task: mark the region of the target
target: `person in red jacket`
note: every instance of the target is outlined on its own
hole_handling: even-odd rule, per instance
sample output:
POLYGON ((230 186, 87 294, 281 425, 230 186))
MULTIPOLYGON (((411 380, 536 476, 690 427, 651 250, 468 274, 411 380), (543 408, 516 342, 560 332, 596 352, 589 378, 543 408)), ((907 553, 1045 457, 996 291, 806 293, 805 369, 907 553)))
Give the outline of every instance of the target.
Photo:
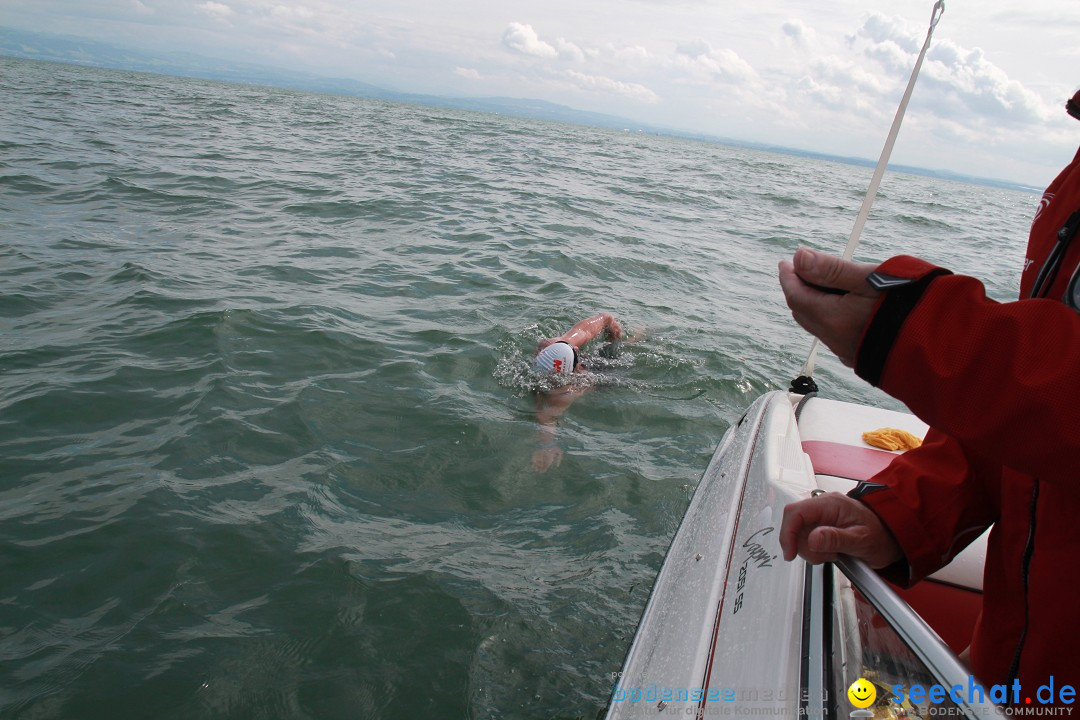
MULTIPOLYGON (((786 507, 779 539, 787 561, 798 555, 813 563, 828 561, 843 553, 863 560, 894 582, 909 586, 942 567, 989 526, 982 609, 969 650, 973 675, 986 685, 1019 683, 1030 692, 1052 679, 1056 686, 1080 686, 1080 622, 1076 615, 1075 577, 1080 556, 1080 217, 1080 151, 1045 192, 1033 222, 1017 302, 999 303, 987 298, 982 283, 904 255, 875 266, 849 262, 803 249, 779 266, 780 283, 794 318, 864 379, 903 402, 931 428, 922 446, 897 458, 888 468, 847 495, 827 494, 786 507), (841 289, 845 294, 823 292, 821 288, 841 289)), ((1067 104, 1069 112, 1080 120, 1080 91, 1067 104)))

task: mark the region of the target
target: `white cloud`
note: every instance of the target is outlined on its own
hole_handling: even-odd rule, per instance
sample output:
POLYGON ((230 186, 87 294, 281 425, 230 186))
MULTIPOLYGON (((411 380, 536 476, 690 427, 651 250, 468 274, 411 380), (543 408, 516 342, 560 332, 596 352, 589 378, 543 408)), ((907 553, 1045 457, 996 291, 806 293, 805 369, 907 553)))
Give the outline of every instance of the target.
POLYGON ((597 91, 612 92, 636 100, 652 104, 658 102, 658 97, 653 91, 642 85, 635 83, 626 83, 606 77, 586 74, 569 69, 565 74, 577 88, 588 91, 597 91))
POLYGON ((561 37, 556 40, 555 46, 560 59, 573 62, 583 62, 586 56, 584 51, 577 45, 561 37))
MULTIPOLYGON (((939 27, 928 53, 905 124, 898 152, 907 155, 900 161, 943 168, 966 152, 966 162, 951 169, 1000 177, 1021 167, 1025 173, 1052 155, 1051 148, 1070 144, 1063 138, 1057 104, 1046 100, 1059 90, 1045 83, 1037 85, 1022 81, 980 48, 965 46, 939 27)), ((792 74, 790 65, 776 65, 766 71, 771 95, 784 99, 784 106, 774 116, 774 127, 788 129, 827 151, 871 157, 899 102, 925 37, 925 26, 877 13, 865 17, 843 43, 833 43, 832 51, 823 52, 827 37, 814 37, 814 52, 800 46, 797 39, 805 37, 797 23, 785 23, 781 28, 794 47, 810 53, 801 75, 792 74), (783 108, 798 108, 798 113, 784 113, 783 108)), ((995 54, 1016 69, 1018 54, 1000 50, 995 54)))
POLYGON ((814 31, 802 21, 798 19, 790 19, 782 24, 781 28, 783 32, 797 47, 806 48, 814 35, 814 31))
MULTIPOLYGON (((952 116, 961 124, 977 128, 998 123, 1032 126, 1044 123, 1050 115, 1050 109, 1038 94, 1008 76, 1005 71, 990 61, 979 47, 968 49, 947 38, 937 38, 928 52, 915 102, 941 116, 952 116)), ((870 16, 850 40, 853 46, 863 57, 873 60, 883 71, 889 86, 877 88, 867 82, 859 82, 852 72, 851 85, 899 97, 899 89, 906 83, 922 45, 920 34, 906 25, 902 20, 875 13, 870 16)))
POLYGON ((224 19, 234 15, 232 8, 227 5, 210 0, 195 7, 200 11, 215 18, 224 19))
POLYGON ((544 58, 555 58, 559 56, 559 51, 549 44, 541 40, 531 25, 511 22, 504 31, 502 38, 503 45, 508 48, 519 53, 544 58))
POLYGON ((286 5, 275 5, 270 11, 271 16, 282 19, 292 21, 307 21, 312 19, 316 15, 313 11, 305 6, 299 5, 288 6, 286 5))
POLYGON ((639 45, 617 48, 609 47, 614 59, 626 67, 633 68, 646 68, 655 63, 655 59, 648 49, 639 45))
POLYGON ((195 9, 214 17, 226 18, 233 14, 232 9, 229 5, 220 2, 216 2, 209 0, 199 5, 195 5, 195 9))
POLYGON ((1004 122, 1024 126, 1045 123, 1051 116, 1052 110, 1039 95, 1019 82, 1010 78, 1006 72, 987 59, 980 48, 967 50, 947 40, 939 44, 930 55, 926 69, 927 85, 943 104, 959 108, 961 116, 972 115, 980 120, 1004 122))
POLYGON ((146 5, 140 0, 131 0, 132 7, 137 16, 148 16, 153 14, 154 10, 146 5))
POLYGON ((878 13, 873 13, 865 20, 863 25, 857 32, 858 36, 869 39, 871 43, 878 45, 891 42, 898 46, 908 53, 918 53, 922 44, 922 39, 918 32, 912 30, 902 19, 888 16, 878 13))
POLYGON ((835 56, 824 56, 810 64, 811 72, 817 81, 836 87, 842 92, 853 96, 853 99, 860 97, 875 100, 890 96, 891 92, 897 88, 897 79, 883 74, 874 68, 847 58, 835 56))
POLYGON ((706 41, 698 40, 680 45, 676 49, 676 63, 686 70, 704 79, 715 80, 719 79, 730 82, 744 82, 757 79, 757 74, 751 65, 744 60, 733 50, 727 48, 715 49, 706 41))
POLYGON ((455 75, 471 80, 480 80, 482 77, 478 70, 471 68, 457 67, 453 70, 455 75))

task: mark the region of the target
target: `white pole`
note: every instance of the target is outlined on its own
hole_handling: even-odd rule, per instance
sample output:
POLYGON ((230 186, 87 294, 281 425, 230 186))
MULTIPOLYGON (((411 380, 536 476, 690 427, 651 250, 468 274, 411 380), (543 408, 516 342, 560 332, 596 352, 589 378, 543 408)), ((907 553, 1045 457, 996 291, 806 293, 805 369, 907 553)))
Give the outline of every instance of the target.
MULTIPOLYGON (((933 8, 931 20, 925 40, 907 85, 905 92, 897 110, 885 144, 876 166, 868 189, 850 235, 849 240, 842 256, 843 260, 851 260, 858 244, 864 226, 875 198, 894 146, 908 105, 934 30, 944 11, 944 0, 937 0, 933 8)), ((815 368, 819 340, 815 338, 801 373, 802 376, 811 377, 815 368)))

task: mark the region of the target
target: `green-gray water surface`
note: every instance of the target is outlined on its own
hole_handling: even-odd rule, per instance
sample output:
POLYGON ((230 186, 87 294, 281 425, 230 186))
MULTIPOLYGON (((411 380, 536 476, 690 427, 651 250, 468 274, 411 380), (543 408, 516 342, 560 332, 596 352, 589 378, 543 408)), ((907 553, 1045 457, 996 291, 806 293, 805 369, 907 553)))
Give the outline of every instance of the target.
MULTIPOLYGON (((670 539, 718 439, 754 398, 797 375, 810 341, 790 320, 775 280, 776 263, 801 245, 840 252, 869 180, 866 168, 698 142, 413 106, 0 58, 5 88, 0 127, 0 717, 22 718, 592 718, 603 708, 670 539), (593 358, 592 391, 575 402, 558 424, 563 463, 540 474, 530 465, 537 432, 528 359, 537 341, 600 309, 646 331, 615 360, 593 358)), ((1034 195, 890 173, 865 233, 864 260, 907 252, 986 279, 992 295, 1007 300, 1015 288, 1034 195)), ((826 396, 889 403, 826 356, 817 375, 826 396)))

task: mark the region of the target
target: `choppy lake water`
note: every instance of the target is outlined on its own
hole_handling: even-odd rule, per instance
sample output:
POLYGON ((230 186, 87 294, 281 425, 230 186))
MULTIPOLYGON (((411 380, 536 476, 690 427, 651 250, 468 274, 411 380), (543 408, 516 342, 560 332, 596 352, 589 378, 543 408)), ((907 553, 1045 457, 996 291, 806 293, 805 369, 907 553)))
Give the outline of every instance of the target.
MULTIPOLYGON (((791 322, 775 279, 777 262, 802 245, 840 253, 869 180, 870 169, 721 145, 381 102, 0 58, 5 89, 0 126, 0 716, 20 718, 592 718, 603 708, 670 538, 721 434, 760 392, 786 386, 804 359, 810 340, 791 322), (537 341, 601 309, 646 332, 617 359, 592 357, 592 389, 559 422, 563 464, 540 474, 530 464, 537 436, 528 360, 537 341)), ((907 252, 986 279, 993 297, 1013 296, 1035 195, 890 172, 866 230, 861 259, 907 252)), ((824 395, 891 404, 826 356, 817 374, 824 395)))

